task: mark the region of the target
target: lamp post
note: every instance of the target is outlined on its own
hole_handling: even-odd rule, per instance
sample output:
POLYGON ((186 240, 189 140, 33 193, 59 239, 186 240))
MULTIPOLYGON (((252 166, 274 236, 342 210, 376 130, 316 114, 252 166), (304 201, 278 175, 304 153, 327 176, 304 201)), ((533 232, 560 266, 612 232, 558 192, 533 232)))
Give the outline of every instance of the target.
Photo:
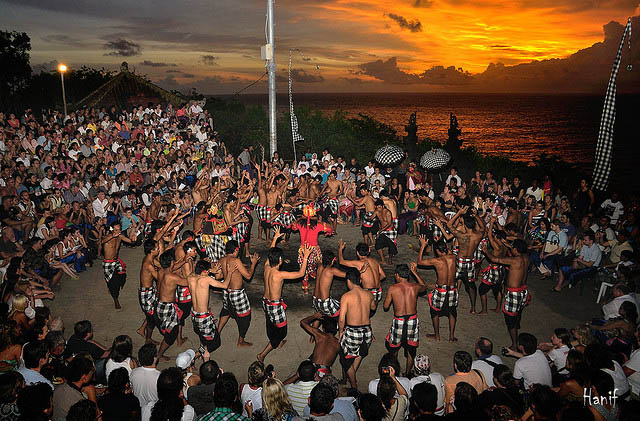
POLYGON ((65 92, 64 79, 64 74, 67 70, 67 66, 61 63, 58 67, 58 72, 59 70, 61 77, 62 95, 63 101, 64 113, 63 120, 67 115, 67 105, 65 92))

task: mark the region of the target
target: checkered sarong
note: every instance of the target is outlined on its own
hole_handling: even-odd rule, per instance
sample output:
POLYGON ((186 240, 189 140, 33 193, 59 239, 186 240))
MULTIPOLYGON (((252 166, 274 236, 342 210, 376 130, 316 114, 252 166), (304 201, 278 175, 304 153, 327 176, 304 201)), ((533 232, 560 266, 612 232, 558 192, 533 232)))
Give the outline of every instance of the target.
POLYGON ((507 287, 505 292, 503 304, 503 312, 508 315, 513 316, 517 316, 524 308, 529 302, 531 298, 529 294, 527 285, 523 285, 522 287, 516 288, 511 288, 507 287))
POLYGON ((485 244, 488 244, 488 238, 483 238, 479 243, 475 250, 474 251, 474 264, 478 264, 483 260, 484 256, 482 249, 485 244))
POLYGON ((283 299, 275 300, 270 300, 263 296, 263 308, 265 315, 274 326, 278 327, 283 327, 287 325, 286 311, 285 311, 287 307, 283 299))
POLYGON ((488 266, 482 270, 482 283, 490 286, 497 285, 501 284, 503 277, 505 273, 505 268, 501 265, 493 264, 488 266))
POLYGON ((383 292, 382 291, 382 287, 377 287, 379 288, 366 288, 366 290, 370 291, 374 297, 374 298, 376 302, 380 302, 381 301, 383 292))
POLYGON ((368 228, 369 228, 373 227, 375 219, 374 212, 366 212, 364 216, 362 218, 362 226, 368 228))
POLYGON ((233 233, 230 237, 229 239, 232 239, 238 242, 239 246, 245 242, 246 236, 248 232, 249 224, 246 222, 241 222, 233 227, 233 233))
POLYGON ((157 292, 155 287, 148 288, 139 288, 139 300, 142 311, 146 314, 151 316, 155 313, 155 309, 157 304, 157 292))
POLYGON ((277 217, 273 219, 272 223, 272 226, 280 226, 289 229, 291 228, 296 219, 295 218, 290 212, 281 212, 277 217))
POLYGON ((320 299, 313 295, 313 308, 324 315, 330 317, 338 317, 340 312, 340 302, 334 298, 330 297, 324 300, 320 299))
POLYGON ((244 288, 235 290, 230 289, 223 290, 223 308, 231 313, 235 313, 236 317, 242 317, 250 315, 251 311, 250 303, 248 297, 244 288))
POLYGON ((225 248, 226 244, 229 238, 228 236, 218 235, 209 235, 211 236, 206 236, 208 241, 204 241, 206 254, 213 261, 217 261, 226 255, 225 248))
POLYGON ((115 273, 119 273, 117 274, 122 274, 126 273, 126 265, 120 258, 113 260, 103 260, 103 268, 105 281, 109 282, 115 273))
POLYGON ((398 236, 398 231, 393 225, 392 228, 386 231, 382 231, 377 235, 383 235, 387 237, 395 244, 398 236))
POLYGON ((607 88, 601 119, 595 157, 595 162, 593 174, 593 188, 603 191, 607 190, 611 168, 611 164, 616 110, 615 106, 617 89, 616 84, 625 38, 628 36, 629 51, 631 51, 631 18, 629 18, 624 30, 621 41, 613 65, 607 88))
POLYGON ((332 215, 336 215, 338 211, 339 207, 339 199, 334 197, 327 200, 324 204, 324 209, 329 208, 331 212, 332 215))
POLYGON ((396 348, 404 344, 414 347, 417 347, 419 343, 419 322, 417 314, 412 314, 414 315, 395 316, 387 336, 386 340, 390 347, 396 348))
POLYGON ((158 301, 156 308, 156 313, 158 318, 160 322, 160 329, 161 333, 166 334, 170 333, 179 323, 182 316, 182 312, 175 302, 162 302, 158 301))
POLYGON ((190 290, 188 286, 183 286, 177 285, 176 288, 176 302, 181 303, 186 303, 191 302, 192 298, 190 290))
POLYGON ((264 221, 266 218, 266 209, 267 209, 265 205, 256 205, 255 209, 257 217, 260 221, 264 221))
POLYGON ((439 312, 447 302, 449 308, 457 307, 458 303, 458 292, 456 287, 447 285, 438 285, 432 292, 428 294, 428 299, 430 307, 439 312))
POLYGON ((465 258, 457 257, 456 262, 456 271, 455 278, 459 279, 466 274, 468 283, 475 281, 475 263, 473 258, 465 258))
POLYGON ((354 326, 346 325, 344 331, 341 342, 341 348, 345 358, 355 358, 359 356, 366 356, 373 339, 373 333, 370 325, 362 326, 354 326))
POLYGON ((209 312, 200 313, 191 311, 191 313, 193 326, 195 333, 207 340, 213 340, 218 333, 216 325, 212 314, 209 312))

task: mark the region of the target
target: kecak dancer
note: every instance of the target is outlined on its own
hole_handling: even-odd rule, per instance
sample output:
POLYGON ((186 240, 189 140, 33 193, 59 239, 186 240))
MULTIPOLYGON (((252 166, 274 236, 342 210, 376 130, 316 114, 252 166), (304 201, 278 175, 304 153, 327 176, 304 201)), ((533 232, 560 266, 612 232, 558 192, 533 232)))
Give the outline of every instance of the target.
MULTIPOLYGON (((487 314, 487 293, 492 290, 496 300, 496 307, 494 311, 497 313, 501 310, 502 298, 502 286, 506 271, 505 266, 495 263, 490 263, 486 268, 482 270, 482 279, 479 288, 479 292, 482 308, 479 314, 483 315, 487 314)), ((496 217, 492 216, 488 229, 488 239, 494 255, 501 258, 506 256, 507 249, 504 243, 506 240, 506 233, 501 230, 494 232, 496 217)))
POLYGON ((390 286, 383 305, 384 311, 388 311, 392 304, 394 309, 394 318, 385 342, 385 346, 389 352, 396 354, 401 346, 404 350, 407 359, 405 372, 407 377, 410 373, 419 343, 419 322, 417 312, 417 301, 418 295, 426 291, 427 287, 420 277, 417 272, 417 264, 411 261, 411 268, 405 264, 401 264, 396 266, 395 276, 396 284, 390 286), (416 277, 417 284, 409 283, 410 272, 416 277))
POLYGON ((375 203, 373 198, 364 184, 360 188, 361 199, 359 199, 354 196, 348 196, 348 198, 358 206, 364 206, 365 210, 365 214, 362 218, 362 224, 361 229, 364 240, 367 245, 372 246, 374 245, 373 233, 378 231, 375 227, 376 222, 375 219, 375 203))
MULTIPOLYGON (((175 253, 175 258, 176 262, 173 266, 173 270, 177 272, 181 277, 187 279, 193 272, 195 268, 195 262, 198 255, 196 242, 193 240, 192 233, 185 231, 184 239, 174 247, 175 253)), ((178 285, 176 288, 176 302, 182 314, 180 318, 180 323, 177 342, 179 347, 188 339, 183 336, 183 329, 186 320, 190 315, 192 307, 192 294, 189 286, 182 286, 178 285)))
POLYGON ((323 220, 330 221, 332 229, 336 231, 339 205, 339 197, 344 191, 344 186, 342 181, 337 180, 337 172, 333 169, 329 174, 328 178, 320 193, 321 198, 325 194, 327 195, 327 199, 324 204, 322 216, 323 220))
POLYGON ((485 248, 484 252, 490 262, 509 266, 508 276, 506 282, 506 290, 502 308, 507 328, 512 341, 510 349, 514 351, 518 351, 518 345, 517 340, 523 309, 529 304, 531 297, 528 291, 527 280, 529 261, 527 243, 520 239, 515 239, 512 246, 509 250, 513 257, 498 257, 489 252, 485 248))
POLYGON ((308 248, 311 250, 302 282, 302 288, 305 294, 308 293, 309 285, 309 278, 316 279, 318 264, 322 262, 322 252, 318 244, 318 235, 323 232, 327 235, 332 235, 334 232, 332 228, 325 223, 320 223, 315 219, 316 212, 315 208, 310 204, 303 209, 303 215, 306 219, 302 218, 293 225, 292 230, 300 232, 300 237, 301 243, 298 252, 298 263, 302 266, 304 251, 308 248))
POLYGON ((200 350, 206 362, 210 357, 210 353, 219 348, 221 344, 221 339, 212 313, 209 308, 209 287, 226 289, 229 284, 229 279, 225 279, 223 283, 217 280, 222 274, 218 265, 212 269, 211 264, 204 260, 199 260, 195 266, 195 274, 189 275, 187 279, 192 295, 192 307, 191 314, 194 331, 199 337, 201 345, 200 350))
POLYGON ((454 337, 457 314, 458 296, 458 290, 455 283, 456 261, 456 256, 447 249, 446 243, 442 241, 437 242, 434 247, 436 257, 432 258, 423 259, 422 255, 428 243, 426 236, 420 236, 420 249, 417 264, 421 266, 433 266, 437 273, 436 288, 429 294, 428 298, 434 331, 434 335, 427 335, 433 337, 436 341, 440 341, 439 322, 440 317, 448 317, 449 321, 449 341, 454 341, 458 340, 454 337))
MULTIPOLYGON (((318 275, 315 286, 313 297, 313 308, 324 316, 335 320, 339 317, 340 309, 340 305, 339 301, 331 297, 331 289, 334 277, 345 278, 345 272, 334 266, 337 261, 335 254, 331 250, 327 250, 323 255, 322 262, 318 269, 318 275)), ((318 327, 317 322, 314 327, 318 327)))
POLYGON ((231 316, 236 320, 239 333, 237 344, 238 347, 249 347, 253 344, 244 340, 250 325, 251 319, 251 309, 248 297, 244 288, 244 279, 248 280, 252 278, 257 264, 259 260, 257 253, 251 256, 251 265, 249 269, 246 269, 239 257, 240 249, 238 243, 234 240, 230 240, 225 247, 226 255, 219 261, 225 281, 229 281, 228 286, 223 291, 223 305, 220 315, 219 331, 222 331, 231 316))
POLYGON ((477 288, 475 284, 475 252, 484 235, 485 225, 483 221, 474 213, 476 209, 472 209, 472 214, 468 214, 469 206, 464 206, 447 223, 448 227, 457 240, 459 249, 456 261, 456 267, 455 278, 458 284, 457 289, 464 282, 465 289, 469 295, 471 310, 471 314, 476 314, 475 308, 477 295, 477 288), (455 226, 457 219, 464 214, 463 221, 461 229, 455 226))
POLYGON ((376 237, 375 248, 380 257, 382 265, 393 264, 392 259, 398 252, 396 244, 398 233, 396 226, 394 223, 391 211, 385 207, 383 200, 377 199, 375 203, 375 216, 379 222, 379 230, 376 237), (388 262, 384 256, 384 248, 388 248, 388 262))
POLYGON ((145 343, 152 343, 151 335, 156 324, 155 313, 155 309, 158 302, 156 284, 158 277, 158 270, 154 262, 162 252, 162 243, 149 238, 143 244, 145 255, 141 266, 140 273, 139 302, 144 315, 145 319, 142 325, 136 332, 145 338, 145 343))
MULTIPOLYGON (((382 292, 381 283, 386 275, 379 263, 374 259, 370 257, 370 248, 364 243, 359 243, 356 247, 357 260, 345 260, 343 257, 343 252, 346 245, 344 241, 340 240, 338 256, 340 265, 355 268, 358 272, 361 278, 361 287, 373 294, 376 305, 382 298, 382 292)), ((372 315, 376 312, 374 307, 372 315)))
POLYGON ((263 309, 265 313, 266 327, 266 331, 269 341, 262 352, 257 355, 258 361, 263 362, 265 358, 273 349, 280 348, 286 343, 287 328, 286 305, 282 297, 282 289, 284 281, 299 278, 304 275, 309 257, 311 255, 312 249, 308 246, 303 249, 303 261, 300 268, 297 272, 288 272, 280 270, 282 262, 282 250, 276 247, 272 247, 269 252, 268 261, 265 265, 264 270, 265 291, 263 298, 263 309))
POLYGON ((119 251, 122 242, 132 244, 136 243, 137 235, 131 239, 121 233, 121 226, 119 222, 115 222, 110 228, 111 234, 106 236, 101 243, 103 247, 104 258, 103 263, 104 276, 109 292, 113 299, 115 308, 120 310, 119 296, 120 290, 123 288, 126 281, 126 265, 119 257, 119 251))
POLYGON ((337 324, 333 322, 330 318, 325 317, 322 313, 318 312, 300 321, 300 325, 314 340, 314 349, 310 359, 315 365, 318 376, 322 377, 331 373, 331 368, 341 348, 340 343, 336 337, 337 329, 337 324), (318 328, 317 324, 322 324, 322 331, 318 328))
POLYGON ((341 298, 341 311, 339 321, 339 339, 341 346, 341 363, 352 387, 357 389, 356 373, 363 359, 368 355, 368 351, 373 339, 373 334, 370 323, 370 313, 376 310, 377 304, 372 295, 366 290, 362 288, 361 277, 357 269, 349 268, 346 272, 347 286, 349 290, 341 298))

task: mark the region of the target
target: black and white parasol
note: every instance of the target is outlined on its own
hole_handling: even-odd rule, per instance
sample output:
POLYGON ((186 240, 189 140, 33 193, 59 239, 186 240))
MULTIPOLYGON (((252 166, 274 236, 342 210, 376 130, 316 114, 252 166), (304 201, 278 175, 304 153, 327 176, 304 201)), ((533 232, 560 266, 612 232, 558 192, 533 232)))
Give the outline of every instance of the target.
POLYGON ((375 160, 379 163, 383 165, 387 165, 396 164, 403 160, 405 156, 403 149, 397 146, 393 145, 386 145, 378 150, 375 154, 375 160))
POLYGON ((420 161, 420 165, 424 168, 428 170, 436 170, 445 166, 448 164, 451 158, 448 152, 443 149, 438 148, 427 151, 421 158, 420 161))

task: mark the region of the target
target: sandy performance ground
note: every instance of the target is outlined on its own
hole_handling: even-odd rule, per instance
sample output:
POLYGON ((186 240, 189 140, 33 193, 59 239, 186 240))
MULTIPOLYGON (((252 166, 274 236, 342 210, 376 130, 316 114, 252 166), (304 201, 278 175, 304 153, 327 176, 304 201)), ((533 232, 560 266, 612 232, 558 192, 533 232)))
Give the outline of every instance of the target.
MULTIPOLYGON (((63 317, 67 338, 73 333, 73 326, 76 321, 87 319, 93 322, 95 340, 109 347, 114 337, 125 333, 133 339, 135 356, 145 340, 135 332, 144 319, 138 301, 139 274, 143 253, 141 246, 134 249, 123 247, 120 256, 127 265, 128 279, 120 297, 122 309, 115 310, 104 280, 101 263, 97 261, 79 280, 64 279, 55 300, 49 303, 53 314, 63 317)), ((493 340, 495 353, 499 354, 501 347, 510 344, 502 313, 490 313, 486 316, 473 315, 469 313, 470 306, 467 294, 461 290, 456 331, 457 343, 448 342, 448 322, 442 319, 440 328, 443 341, 435 342, 425 337, 433 332, 426 297, 419 297, 418 312, 420 323, 420 342, 418 352, 430 356, 433 371, 448 375, 453 372, 452 357, 455 351, 465 350, 473 354, 475 340, 481 335, 493 340)), ((551 281, 541 281, 534 272, 528 278, 533 301, 524 311, 521 330, 536 335, 539 341, 548 341, 555 327, 570 328, 601 313, 589 286, 581 297, 577 289, 566 289, 561 293, 551 293, 551 281)), ((265 320, 261 305, 263 290, 263 266, 266 259, 267 247, 264 241, 253 240, 251 249, 261 255, 254 277, 246 286, 252 308, 252 321, 246 339, 254 344, 252 348, 236 348, 238 330, 234 321, 230 320, 222 334, 222 346, 211 355, 224 370, 233 372, 241 383, 247 381, 247 366, 256 359, 256 355, 266 344, 265 320)), ((308 337, 298 325, 302 318, 314 313, 311 303, 311 295, 304 295, 298 283, 284 285, 283 296, 288 306, 288 341, 283 348, 273 351, 265 361, 274 364, 278 377, 282 379, 296 371, 299 362, 309 357, 313 349, 308 337)), ((365 391, 368 381, 377 377, 377 363, 386 351, 384 343, 392 318, 391 312, 385 313, 381 307, 371 321, 376 341, 372 344, 369 355, 362 364, 358 373, 359 388, 365 391)), ((321 248, 337 251, 338 240, 343 239, 347 244, 344 258, 355 259, 355 246, 362 238, 359 227, 339 225, 337 235, 331 238, 320 237, 321 248)), ((173 359, 159 365, 160 369, 173 365, 177 354, 189 348, 198 349, 199 341, 188 318, 183 334, 189 339, 180 347, 174 345, 165 353, 173 359)), ((398 240, 399 255, 394 259, 394 263, 407 263, 417 259, 418 239, 403 235, 398 240)), ((293 234, 289 247, 284 248, 285 258, 295 261, 299 244, 299 235, 293 234)), ((221 294, 211 292, 210 309, 217 315, 222 307, 221 294)), ((337 299, 346 289, 345 281, 335 280, 332 292, 337 299)), ((430 269, 420 269, 420 274, 426 282, 435 282, 435 272, 430 269)), ((385 267, 387 279, 383 284, 384 293, 393 279, 393 267, 385 267)), ((332 370, 340 376, 340 366, 337 360, 332 370)), ((490 294, 488 308, 495 308, 495 301, 490 294)), ((153 339, 160 341, 162 336, 155 330, 153 339)), ((506 358, 506 363, 513 367, 513 359, 506 358)), ((404 359, 400 353, 400 363, 404 369, 404 359)), ((257 230, 254 225, 253 239, 257 230)))

